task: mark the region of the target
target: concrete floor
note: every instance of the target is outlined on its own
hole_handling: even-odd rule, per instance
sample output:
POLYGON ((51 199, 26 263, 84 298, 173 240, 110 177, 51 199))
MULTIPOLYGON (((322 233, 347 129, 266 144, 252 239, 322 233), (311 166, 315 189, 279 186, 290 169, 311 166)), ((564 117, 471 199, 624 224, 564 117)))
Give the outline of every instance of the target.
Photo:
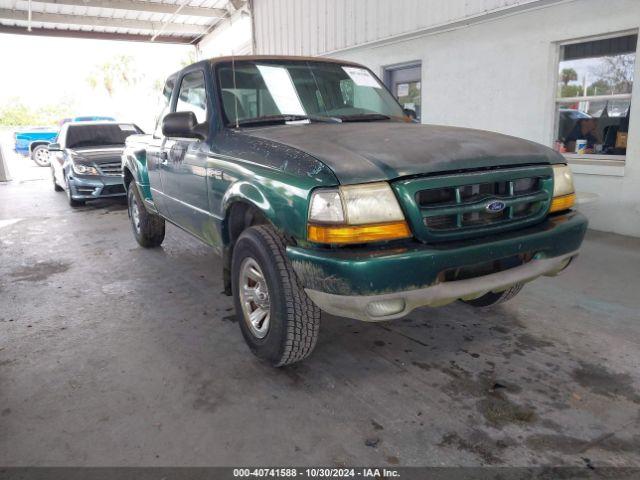
POLYGON ((13 160, 14 181, 0 187, 0 465, 439 465, 640 465, 640 240, 590 232, 580 258, 563 276, 535 281, 508 305, 481 311, 458 303, 440 309, 422 309, 399 321, 371 324, 324 316, 316 352, 305 363, 277 370, 259 363, 245 346, 233 314, 231 300, 221 294, 220 263, 208 248, 170 226, 163 249, 150 251, 139 248, 132 237, 124 203, 104 202, 72 211, 63 195, 53 192, 47 170, 18 159, 13 160))

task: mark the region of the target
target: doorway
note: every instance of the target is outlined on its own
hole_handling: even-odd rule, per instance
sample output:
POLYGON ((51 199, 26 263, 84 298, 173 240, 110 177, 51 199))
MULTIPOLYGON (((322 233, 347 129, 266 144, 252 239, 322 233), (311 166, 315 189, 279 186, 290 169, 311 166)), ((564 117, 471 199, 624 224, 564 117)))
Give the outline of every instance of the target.
POLYGON ((384 68, 384 79, 385 83, 394 96, 405 109, 415 112, 415 119, 421 122, 421 62, 412 62, 410 63, 384 68))

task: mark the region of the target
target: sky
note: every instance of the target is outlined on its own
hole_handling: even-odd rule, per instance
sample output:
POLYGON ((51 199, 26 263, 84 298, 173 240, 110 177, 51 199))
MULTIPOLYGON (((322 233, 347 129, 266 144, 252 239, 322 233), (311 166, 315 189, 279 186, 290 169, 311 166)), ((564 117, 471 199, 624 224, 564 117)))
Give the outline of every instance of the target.
POLYGON ((76 105, 75 115, 111 115, 130 117, 117 120, 144 122, 150 115, 148 110, 153 108, 152 103, 156 94, 151 87, 141 85, 130 91, 118 91, 111 99, 103 88, 92 89, 86 78, 99 66, 117 55, 129 55, 133 57, 136 68, 145 75, 142 83, 152 84, 151 79, 164 79, 171 73, 181 68, 181 63, 195 50, 192 46, 115 41, 0 34, 0 96, 0 107, 14 97, 31 107, 36 108, 70 100, 76 105))
POLYGON ((583 79, 588 86, 599 78, 597 74, 598 72, 604 65, 601 58, 587 58, 568 61, 561 61, 559 64, 559 72, 565 68, 571 68, 575 70, 579 80, 569 82, 573 85, 583 85, 583 79))

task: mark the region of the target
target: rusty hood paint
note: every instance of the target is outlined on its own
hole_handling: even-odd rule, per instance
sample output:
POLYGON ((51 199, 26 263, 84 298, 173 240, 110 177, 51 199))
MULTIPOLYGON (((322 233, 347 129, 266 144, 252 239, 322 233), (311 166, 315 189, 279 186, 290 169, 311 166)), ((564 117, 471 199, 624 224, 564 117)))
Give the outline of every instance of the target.
POLYGON ((492 167, 536 164, 563 163, 563 158, 553 150, 540 144, 510 136, 486 131, 454 127, 385 121, 332 124, 316 123, 297 125, 284 125, 243 129, 241 134, 258 138, 297 149, 316 158, 330 168, 341 184, 350 184, 397 179, 401 177, 492 167))

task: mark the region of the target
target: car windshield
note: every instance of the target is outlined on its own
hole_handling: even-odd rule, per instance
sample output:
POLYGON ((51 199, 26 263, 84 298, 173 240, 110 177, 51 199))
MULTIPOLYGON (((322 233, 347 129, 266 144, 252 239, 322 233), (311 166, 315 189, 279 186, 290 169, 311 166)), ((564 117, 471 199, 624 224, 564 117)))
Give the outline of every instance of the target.
POLYGON ((223 108, 228 126, 301 121, 306 122, 321 121, 326 122, 400 120, 403 116, 402 108, 375 76, 367 69, 351 65, 317 61, 256 60, 222 63, 217 69, 223 108))
POLYGON ((116 146, 124 145, 127 137, 133 134, 142 133, 134 124, 117 124, 99 124, 73 125, 69 126, 66 136, 66 147, 72 149, 87 147, 96 147, 118 145, 116 146))

